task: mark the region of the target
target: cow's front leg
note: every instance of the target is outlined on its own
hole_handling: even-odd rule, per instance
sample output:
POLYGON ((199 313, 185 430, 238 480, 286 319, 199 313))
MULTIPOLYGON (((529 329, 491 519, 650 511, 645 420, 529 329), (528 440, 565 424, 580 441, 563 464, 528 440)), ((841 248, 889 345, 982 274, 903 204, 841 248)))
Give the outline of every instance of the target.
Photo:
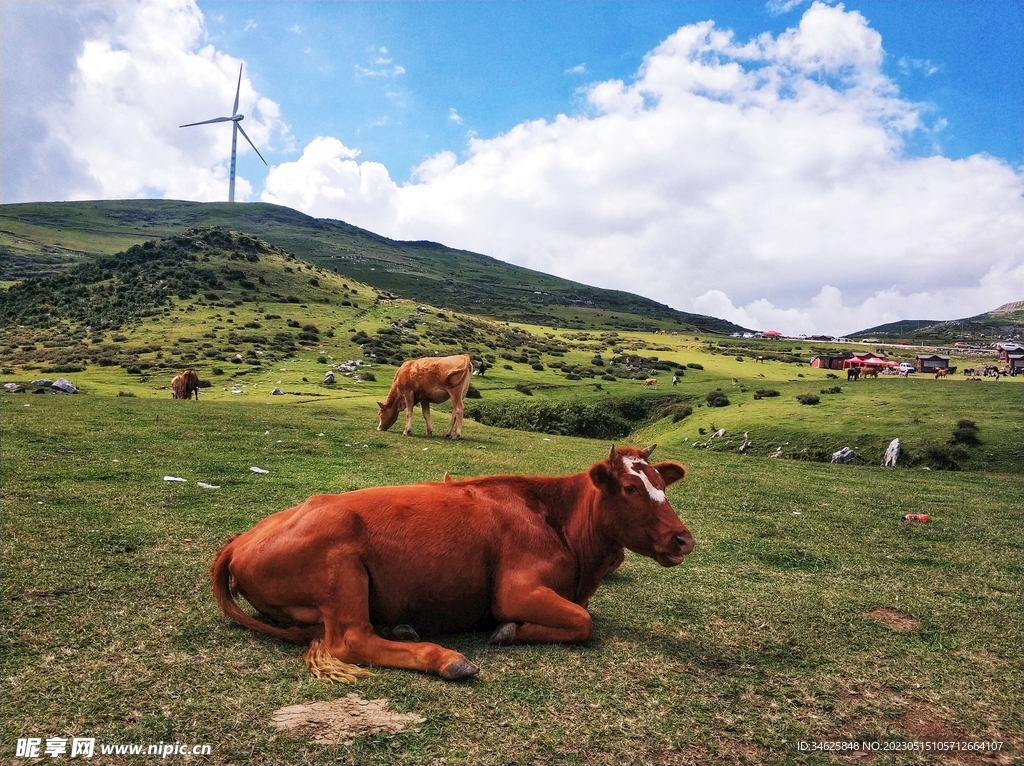
MULTIPOLYGON (((324 626, 324 637, 314 641, 307 655, 307 662, 314 673, 322 667, 328 676, 335 665, 329 658, 348 664, 408 669, 437 674, 448 680, 461 680, 477 674, 480 670, 461 653, 427 642, 415 643, 385 639, 375 634, 369 620, 369 577, 364 566, 355 561, 342 559, 336 568, 331 603, 320 608, 324 626), (325 659, 323 649, 329 657, 325 659)), ((343 667, 341 675, 355 676, 350 667, 343 667)))
POLYGON ((427 436, 431 436, 433 432, 430 410, 430 403, 424 400, 421 404, 422 411, 426 426, 426 430, 427 436))
POLYGON ((406 420, 403 432, 403 436, 408 436, 411 432, 414 408, 414 403, 410 396, 406 401, 405 412, 406 410, 406 420))
POLYGON ((492 611, 496 618, 504 622, 491 636, 490 642, 499 645, 530 643, 583 643, 591 638, 593 630, 591 617, 586 609, 560 596, 548 587, 538 585, 528 590, 511 586, 502 589, 496 596, 492 611))

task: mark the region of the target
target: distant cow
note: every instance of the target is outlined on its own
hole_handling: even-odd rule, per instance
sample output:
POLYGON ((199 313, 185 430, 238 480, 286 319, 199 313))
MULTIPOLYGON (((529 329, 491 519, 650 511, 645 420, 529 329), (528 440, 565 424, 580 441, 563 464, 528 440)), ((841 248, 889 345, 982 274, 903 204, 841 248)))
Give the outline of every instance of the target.
POLYGON ((862 370, 858 367, 852 367, 847 370, 848 377, 848 381, 852 380, 854 381, 858 380, 862 370))
POLYGON ((943 368, 936 368, 934 371, 935 379, 945 378, 947 375, 947 370, 943 368))
POLYGON ((860 370, 861 376, 865 377, 873 377, 877 380, 879 373, 878 367, 865 367, 860 370))
POLYGON ((187 369, 182 373, 174 377, 171 382, 172 399, 190 399, 194 393, 197 402, 200 381, 195 371, 191 369, 187 369))
POLYGON ((594 628, 587 606, 602 579, 622 562, 625 548, 653 559, 664 567, 677 566, 694 547, 694 538, 667 501, 665 488, 685 477, 685 467, 674 462, 648 463, 653 447, 612 449, 607 459, 569 476, 487 476, 463 480, 365 489, 338 495, 321 495, 266 518, 249 531, 228 540, 210 569, 216 601, 227 616, 244 626, 276 638, 297 643, 312 642, 305 659, 314 673, 351 681, 366 672, 352 664, 412 669, 456 680, 473 676, 480 670, 462 654, 435 644, 394 641, 377 634, 375 627, 392 636, 492 629, 490 644, 581 643, 590 640, 594 628), (275 624, 248 615, 233 599, 236 592, 275 624))
POLYGON ((460 439, 465 395, 471 383, 472 367, 469 354, 444 357, 427 357, 404 362, 397 371, 385 402, 378 402, 379 412, 378 431, 386 431, 396 422, 399 412, 404 409, 407 414, 403 435, 410 435, 414 405, 421 404, 427 435, 431 435, 433 431, 430 413, 430 405, 452 400, 452 417, 443 436, 460 439))
POLYGON ((644 380, 643 385, 645 387, 657 387, 657 378, 648 378, 644 380))

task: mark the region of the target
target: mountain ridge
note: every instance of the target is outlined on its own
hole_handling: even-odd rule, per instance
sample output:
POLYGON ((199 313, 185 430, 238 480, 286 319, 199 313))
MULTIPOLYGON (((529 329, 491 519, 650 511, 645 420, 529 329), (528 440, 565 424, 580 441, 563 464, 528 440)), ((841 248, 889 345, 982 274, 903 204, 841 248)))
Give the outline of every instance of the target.
POLYGON ((679 311, 656 301, 622 291, 594 287, 507 263, 493 257, 426 240, 397 241, 339 220, 316 218, 289 208, 265 203, 203 203, 168 200, 127 200, 43 203, 0 204, 0 280, 24 279, 39 273, 58 273, 84 258, 111 255, 148 240, 173 236, 195 226, 216 226, 251 234, 318 266, 367 284, 380 292, 503 321, 516 321, 574 329, 674 330, 726 334, 747 329, 718 318, 679 311))

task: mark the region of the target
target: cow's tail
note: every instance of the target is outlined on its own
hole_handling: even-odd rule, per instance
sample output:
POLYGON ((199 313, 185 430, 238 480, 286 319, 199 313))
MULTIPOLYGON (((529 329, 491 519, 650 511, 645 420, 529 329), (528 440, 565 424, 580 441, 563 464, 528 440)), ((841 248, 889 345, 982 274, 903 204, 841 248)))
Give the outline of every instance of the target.
POLYGON ((338 681, 344 683, 355 683, 358 678, 372 675, 368 670, 342 661, 331 655, 322 639, 323 626, 294 626, 290 628, 279 628, 256 619, 242 610, 234 599, 230 587, 230 563, 235 535, 220 551, 211 568, 211 576, 214 595, 223 612, 240 625, 282 640, 300 644, 311 643, 303 657, 311 673, 319 679, 338 681))
POLYGON ((305 644, 321 636, 323 632, 323 627, 318 625, 283 628, 274 626, 257 619, 243 611, 233 598, 230 586, 230 565, 235 535, 220 551, 211 568, 212 589, 219 606, 228 617, 245 627, 291 643, 305 644))

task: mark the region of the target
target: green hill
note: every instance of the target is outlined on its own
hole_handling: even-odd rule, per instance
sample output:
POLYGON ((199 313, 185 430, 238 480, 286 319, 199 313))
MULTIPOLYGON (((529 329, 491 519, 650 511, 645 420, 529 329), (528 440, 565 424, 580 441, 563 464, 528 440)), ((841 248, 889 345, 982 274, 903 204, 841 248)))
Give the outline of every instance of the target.
POLYGON ((1024 301, 1007 304, 991 311, 969 318, 945 321, 935 320, 905 320, 881 325, 852 333, 848 337, 852 339, 875 338, 882 340, 908 340, 917 345, 948 346, 958 342, 988 346, 1000 340, 1020 340, 1024 333, 1024 301))
POLYGON ((261 204, 196 203, 160 200, 0 204, 0 280, 12 281, 61 272, 82 261, 100 255, 111 255, 148 240, 172 237, 196 226, 217 226, 257 236, 272 245, 338 275, 367 284, 379 292, 503 321, 519 321, 560 328, 731 333, 745 329, 718 318, 686 313, 630 293, 596 288, 505 263, 490 257, 429 242, 394 241, 340 221, 314 218, 281 206, 261 204))

